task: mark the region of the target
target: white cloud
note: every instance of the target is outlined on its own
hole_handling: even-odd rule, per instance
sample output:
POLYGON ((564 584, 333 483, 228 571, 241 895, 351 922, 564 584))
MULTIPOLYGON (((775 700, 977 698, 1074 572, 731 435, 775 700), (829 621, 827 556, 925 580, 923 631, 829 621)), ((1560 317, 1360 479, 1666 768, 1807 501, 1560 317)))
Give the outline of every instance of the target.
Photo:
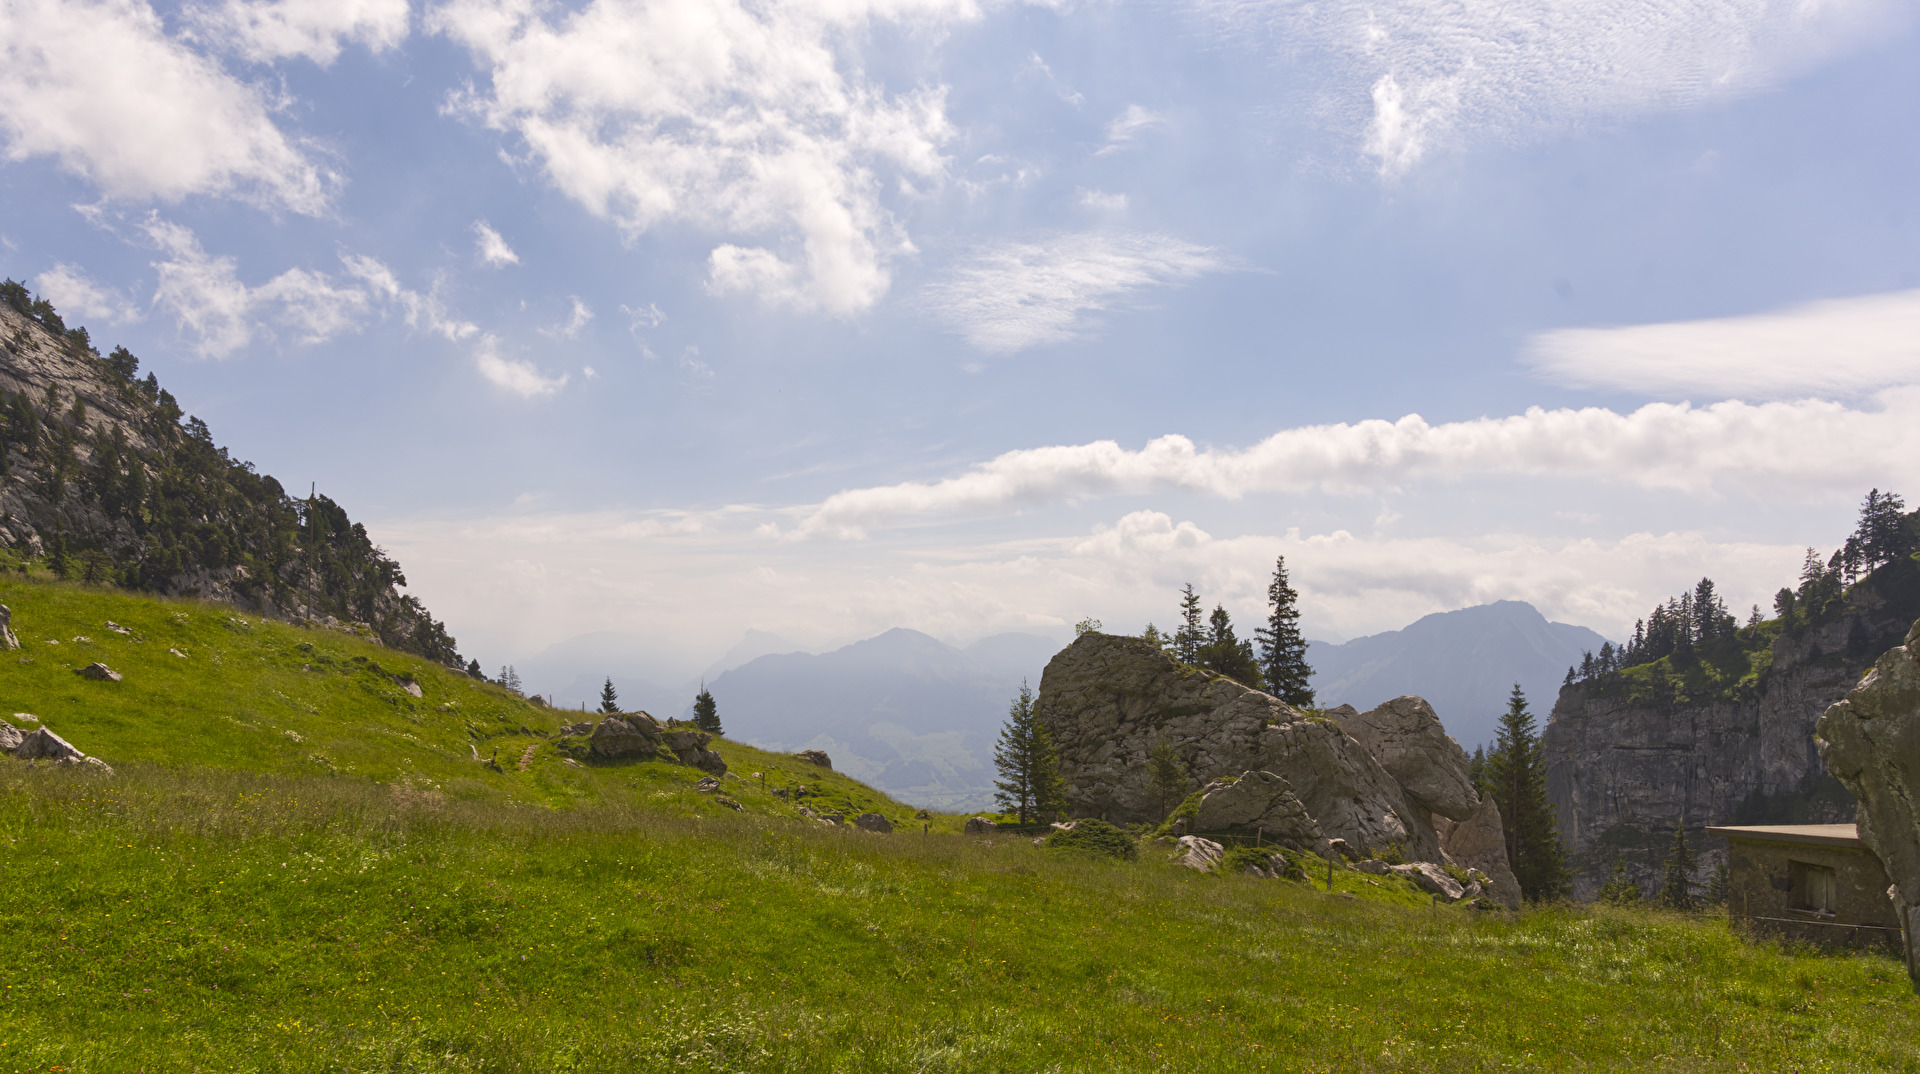
POLYGON ((78 267, 64 263, 59 263, 34 278, 35 289, 58 309, 66 320, 77 322, 81 320, 126 323, 140 319, 140 312, 122 292, 99 282, 78 267))
POLYGON ((481 260, 490 265, 496 267, 519 263, 520 259, 517 254, 497 231, 485 219, 475 221, 472 227, 476 235, 476 247, 481 260))
POLYGON ((1108 124, 1106 134, 1108 144, 1096 155, 1105 155, 1133 145, 1145 132, 1165 126, 1168 121, 1165 116, 1136 104, 1131 104, 1108 124))
POLYGON ((1755 92, 1863 43, 1906 16, 1892 0, 1510 0, 1466 4, 1453 0, 1189 0, 1233 41, 1271 40, 1291 64, 1331 67, 1316 89, 1334 102, 1332 120, 1349 128, 1385 177, 1408 170, 1433 148, 1486 139, 1529 138, 1591 121, 1678 109, 1755 92))
POLYGON ((1416 480, 1491 475, 1549 476, 1709 494, 1728 487, 1764 493, 1889 484, 1920 478, 1920 387, 1880 392, 1875 410, 1819 401, 1754 404, 1732 401, 1704 407, 1656 402, 1625 415, 1601 408, 1546 410, 1535 408, 1511 417, 1431 424, 1418 416, 1286 429, 1245 450, 1199 448, 1185 436, 1165 435, 1132 452, 1112 441, 1011 451, 950 479, 842 491, 822 502, 789 536, 863 536, 867 526, 916 515, 995 512, 1109 496, 1178 491, 1234 499, 1250 494, 1320 490, 1349 493, 1391 488, 1416 480))
POLYGON ((645 306, 637 308, 629 307, 623 304, 619 309, 628 316, 630 331, 637 336, 640 330, 656 328, 667 320, 666 314, 653 303, 649 303, 645 306))
POLYGON ((337 177, 317 164, 274 123, 275 103, 166 34, 160 18, 144 0, 8 0, 0 5, 0 129, 10 161, 48 155, 113 198, 176 199, 190 195, 236 193, 255 201, 310 215, 324 210, 337 177))
POLYGON ((888 262, 912 248, 879 199, 883 172, 912 180, 937 179, 946 171, 939 147, 951 134, 941 89, 928 87, 895 96, 865 79, 853 58, 863 30, 873 22, 940 23, 975 16, 972 0, 691 0, 674 4, 595 0, 571 13, 514 0, 453 0, 430 15, 430 25, 468 48, 485 69, 488 84, 461 99, 458 107, 523 140, 554 186, 632 236, 667 222, 684 222, 726 237, 709 257, 710 287, 754 292, 767 301, 847 315, 869 308, 889 287, 888 262))
POLYGON ((1094 189, 1083 188, 1076 191, 1075 201, 1083 207, 1097 212, 1116 213, 1124 211, 1128 204, 1128 196, 1123 193, 1110 193, 1094 189))
POLYGON ((375 258, 361 255, 342 255, 341 259, 349 274, 369 285, 374 293, 398 305, 404 313, 405 323, 411 328, 427 331, 453 342, 470 339, 479 333, 478 326, 449 312, 439 296, 439 282, 426 294, 404 288, 390 268, 375 258))
POLYGON ((1920 290, 1809 303, 1773 313, 1685 322, 1609 328, 1564 329, 1538 335, 1529 346, 1528 361, 1543 374, 1561 383, 1653 395, 1701 392, 1720 397, 1779 398, 1805 394, 1859 395, 1889 386, 1920 383, 1920 290))
POLYGON ((474 352, 476 366, 486 379, 497 386, 524 398, 535 398, 555 394, 567 384, 569 376, 563 373, 556 377, 543 374, 532 363, 519 359, 506 358, 499 353, 498 341, 490 335, 482 335, 474 352))
POLYGON ((589 307, 577 296, 570 296, 571 308, 568 320, 562 324, 538 330, 543 334, 556 339, 573 339, 591 321, 594 315, 589 307))
POLYGON ((1090 315, 1124 306, 1130 296, 1144 288, 1177 284, 1228 267, 1224 259, 1210 248, 1159 235, 1085 233, 1061 235, 1041 242, 1005 243, 981 250, 955 268, 945 281, 927 287, 921 299, 927 311, 975 346, 988 351, 1006 352, 1079 338, 1090 330, 1090 315))
POLYGON ((409 0, 228 0, 220 5, 189 7, 187 15, 204 36, 252 61, 262 63, 300 55, 322 66, 331 65, 347 42, 358 42, 376 52, 400 46, 409 33, 409 0))

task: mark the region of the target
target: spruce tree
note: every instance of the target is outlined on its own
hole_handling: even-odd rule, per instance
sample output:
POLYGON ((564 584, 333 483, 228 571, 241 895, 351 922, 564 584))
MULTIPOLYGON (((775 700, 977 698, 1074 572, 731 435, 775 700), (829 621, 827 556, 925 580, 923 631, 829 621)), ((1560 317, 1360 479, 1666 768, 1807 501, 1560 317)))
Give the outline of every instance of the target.
POLYGON ((717 705, 710 691, 702 684, 701 689, 695 700, 693 707, 693 723, 699 730, 718 735, 723 733, 721 722, 717 714, 717 705))
POLYGON ((1607 879, 1598 892, 1598 900, 1613 905, 1634 905, 1641 901, 1642 893, 1637 883, 1632 878, 1623 859, 1616 857, 1613 862, 1607 879))
POLYGON ((1250 642, 1238 639, 1232 625, 1230 616, 1223 606, 1217 606, 1211 615, 1205 643, 1201 646, 1195 662, 1201 666, 1255 689, 1264 689, 1265 685, 1250 642))
POLYGON ((1202 623, 1201 602, 1192 584, 1188 583, 1183 590, 1181 606, 1181 625, 1173 635, 1172 652, 1176 659, 1189 664, 1197 662, 1200 648, 1206 642, 1206 633, 1202 623))
POLYGON ((1153 623, 1149 622, 1141 635, 1142 639, 1157 648, 1163 650, 1167 648, 1171 640, 1157 628, 1153 623))
POLYGON ((1567 893, 1569 876, 1554 809, 1547 796, 1543 745, 1521 688, 1516 683, 1511 692, 1508 711, 1501 716, 1494 749, 1486 758, 1486 790, 1495 800, 1501 813, 1509 862, 1526 898, 1537 901, 1556 899, 1567 893))
POLYGON ((1697 866, 1685 838, 1684 824, 1676 827, 1666 862, 1663 883, 1657 897, 1659 904, 1670 909, 1689 911, 1698 910, 1699 904, 1694 889, 1698 886, 1693 878, 1697 866))
POLYGON ((1268 589, 1269 616, 1266 625, 1254 631, 1259 645, 1259 664, 1268 692, 1297 708, 1308 708, 1314 704, 1314 692, 1310 685, 1312 670, 1305 661, 1306 643, 1299 629, 1298 594, 1290 585, 1283 556, 1277 557, 1274 573, 1268 589))
POLYGON ((1187 773, 1176 752, 1167 738, 1163 736, 1157 740, 1150 752, 1149 759, 1151 781, 1159 798, 1161 817, 1165 817, 1170 808, 1183 798, 1187 783, 1187 773))
POLYGON ((618 714, 620 710, 617 700, 617 692, 609 676, 604 682, 600 697, 598 712, 609 715, 618 714))
POLYGON ((995 765, 1000 778, 995 781, 995 798, 1005 811, 1015 813, 1021 825, 1057 814, 1064 807, 1064 783, 1059 775, 1058 763, 1049 732, 1042 722, 1030 688, 1024 681, 1011 707, 994 752, 995 765))

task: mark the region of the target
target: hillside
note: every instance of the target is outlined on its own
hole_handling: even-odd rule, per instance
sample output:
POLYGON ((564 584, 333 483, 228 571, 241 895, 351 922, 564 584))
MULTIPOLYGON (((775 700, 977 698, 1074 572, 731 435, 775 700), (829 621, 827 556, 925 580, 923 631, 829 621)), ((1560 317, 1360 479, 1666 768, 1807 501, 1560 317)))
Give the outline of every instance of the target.
POLYGON ((1400 695, 1414 694, 1425 698, 1442 718, 1450 734, 1468 749, 1492 741, 1498 715, 1505 710, 1512 685, 1519 683, 1539 713, 1546 713, 1568 667, 1578 664, 1583 653, 1600 649, 1604 639, 1587 628, 1549 621, 1529 604, 1517 601, 1500 602, 1425 616, 1404 629, 1358 638, 1343 644, 1312 643, 1307 654, 1317 704, 1328 707, 1345 703, 1364 710, 1400 695))
POLYGON ((838 766, 886 792, 919 805, 948 810, 985 808, 992 802, 992 747, 1022 679, 1036 684, 1047 661, 1060 646, 1051 639, 1029 634, 995 635, 961 650, 915 630, 898 629, 822 654, 790 653, 762 656, 708 681, 730 735, 786 751, 813 747, 830 753, 838 766))
POLYGON ((0 547, 40 562, 59 575, 163 594, 201 596, 278 618, 357 622, 389 645, 447 664, 461 664, 454 637, 412 596, 400 594, 405 576, 344 509, 324 495, 294 498, 279 482, 216 445, 206 423, 187 415, 151 372, 141 379, 138 358, 121 347, 102 357, 83 328, 69 328, 52 306, 9 279, 0 284, 0 547))

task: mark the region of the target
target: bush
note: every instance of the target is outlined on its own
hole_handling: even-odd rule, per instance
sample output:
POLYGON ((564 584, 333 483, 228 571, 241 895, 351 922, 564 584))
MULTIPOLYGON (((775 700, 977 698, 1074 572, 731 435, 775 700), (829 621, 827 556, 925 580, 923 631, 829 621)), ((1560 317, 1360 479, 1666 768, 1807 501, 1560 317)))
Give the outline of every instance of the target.
POLYGON ((1138 856, 1138 845, 1128 833, 1105 821, 1090 818, 1079 820, 1071 830, 1057 830, 1045 841, 1046 848, 1072 850, 1124 860, 1135 860, 1138 856))

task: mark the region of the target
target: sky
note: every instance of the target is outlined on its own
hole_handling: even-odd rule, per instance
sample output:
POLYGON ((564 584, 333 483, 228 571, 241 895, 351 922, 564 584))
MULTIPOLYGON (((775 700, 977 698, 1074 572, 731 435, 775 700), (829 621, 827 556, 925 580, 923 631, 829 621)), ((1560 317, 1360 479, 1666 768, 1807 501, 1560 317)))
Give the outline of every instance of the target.
POLYGON ((960 643, 1005 630, 1061 634, 1086 617, 1123 632, 1173 620, 1184 583, 1252 628, 1277 556, 1286 557, 1309 636, 1334 641, 1402 626, 1426 613, 1511 598, 1618 639, 1656 602, 1709 574, 1742 613, 1794 579, 1806 547, 1841 543, 1868 488, 1920 494, 1920 24, 1913 5, 1871 0, 1158 0, 1146 3, 980 0, 205 0, 0 0, 0 274, 24 281, 105 347, 123 343, 241 459, 338 499, 403 565, 413 591, 489 670, 582 635, 617 636, 662 681, 694 674, 754 628, 817 650, 900 625, 960 643))

